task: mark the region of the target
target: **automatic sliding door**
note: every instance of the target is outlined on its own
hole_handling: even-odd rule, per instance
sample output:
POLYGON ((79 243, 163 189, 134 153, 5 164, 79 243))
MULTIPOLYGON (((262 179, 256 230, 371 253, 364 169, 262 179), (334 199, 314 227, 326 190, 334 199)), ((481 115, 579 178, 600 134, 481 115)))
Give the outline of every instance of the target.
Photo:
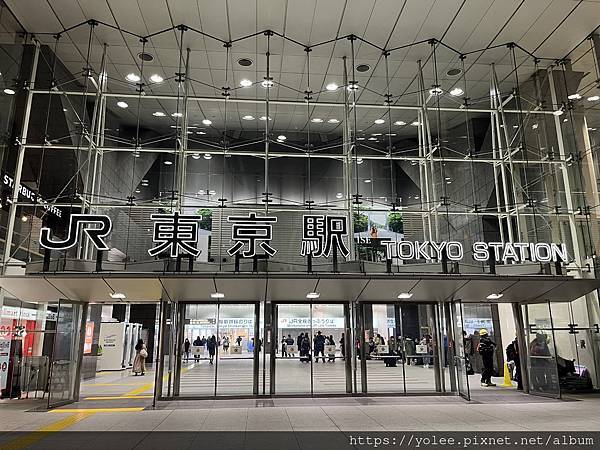
POLYGON ((255 324, 255 304, 220 304, 218 310, 218 331, 219 345, 217 351, 217 384, 216 395, 221 396, 241 395, 250 396, 254 391, 254 352, 258 350, 258 336, 254 336, 255 324))
POLYGON ((312 390, 312 349, 311 304, 277 304, 277 331, 274 344, 276 348, 275 353, 275 394, 305 394, 310 395, 312 390))
POLYGON ((403 346, 406 357, 405 374, 405 380, 407 393, 440 392, 440 381, 435 379, 439 370, 438 343, 437 321, 434 304, 418 304, 406 303, 401 305, 402 315, 403 346))
POLYGON ((313 394, 341 394, 346 393, 347 373, 343 352, 345 356, 345 336, 346 322, 343 304, 312 304, 313 349, 315 358, 313 366, 313 394), (344 347, 342 350, 342 342, 344 342, 344 347))
POLYGON ((467 400, 470 400, 470 395, 468 373, 469 362, 467 359, 465 351, 464 338, 462 302, 460 301, 455 301, 450 305, 451 311, 452 332, 454 345, 453 346, 453 359, 457 377, 457 386, 459 395, 467 400))

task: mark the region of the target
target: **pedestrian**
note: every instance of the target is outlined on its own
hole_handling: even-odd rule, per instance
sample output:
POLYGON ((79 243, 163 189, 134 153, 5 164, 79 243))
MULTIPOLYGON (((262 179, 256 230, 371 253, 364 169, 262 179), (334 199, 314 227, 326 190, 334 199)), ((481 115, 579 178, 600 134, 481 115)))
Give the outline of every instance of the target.
POLYGON ((318 362, 319 357, 319 353, 320 353, 322 358, 322 362, 325 363, 324 351, 325 343, 325 338, 322 334, 321 331, 318 331, 317 334, 314 339, 314 344, 315 362, 318 362))
POLYGON ((190 356, 190 350, 191 344, 188 338, 186 338, 184 344, 184 352, 186 361, 189 360, 190 356))
POLYGON ((342 360, 345 360, 345 336, 343 332, 342 331, 341 337, 339 342, 342 360))
POLYGON ((286 352, 287 356, 290 356, 295 357, 295 352, 289 350, 294 350, 293 347, 295 342, 293 338, 292 338, 290 334, 289 333, 286 339, 285 337, 286 348, 286 352))
POLYGON ((207 341, 207 349, 209 353, 209 361, 212 366, 214 358, 216 351, 217 345, 217 341, 215 335, 212 335, 207 341))
MULTIPOLYGON (((202 341, 199 335, 193 342, 194 347, 202 347, 203 345, 202 341)), ((195 350, 194 355, 194 360, 195 362, 199 362, 200 358, 199 348, 195 350)))
POLYGON ((228 336, 226 336, 223 338, 223 342, 222 344, 224 353, 228 353, 229 348, 230 344, 230 340, 228 336))
POLYGON ((242 342, 242 340, 243 340, 241 336, 238 336, 236 339, 236 344, 237 346, 241 346, 242 342))
POLYGON ((517 337, 515 335, 515 339, 510 343, 506 349, 507 360, 513 362, 515 367, 515 371, 514 378, 517 383, 517 390, 523 390, 520 359, 518 345, 517 337))
POLYGON ((300 361, 303 362, 310 362, 311 358, 310 353, 310 344, 308 336, 308 334, 304 335, 302 332, 303 337, 300 346, 300 361))
POLYGON ((332 334, 326 340, 326 344, 329 346, 333 346, 334 348, 334 352, 328 352, 328 362, 335 362, 335 342, 332 334))
POLYGON ((483 367, 481 378, 481 385, 487 387, 496 386, 491 379, 494 372, 494 354, 496 345, 489 336, 487 329, 482 328, 479 333, 480 339, 478 347, 478 353, 481 354, 483 367))
POLYGON ((135 347, 136 355, 134 361, 132 370, 135 376, 140 375, 145 375, 145 360, 148 356, 148 352, 143 340, 139 339, 135 347))
POLYGON ((281 341, 281 357, 288 357, 287 348, 286 338, 284 336, 281 341))

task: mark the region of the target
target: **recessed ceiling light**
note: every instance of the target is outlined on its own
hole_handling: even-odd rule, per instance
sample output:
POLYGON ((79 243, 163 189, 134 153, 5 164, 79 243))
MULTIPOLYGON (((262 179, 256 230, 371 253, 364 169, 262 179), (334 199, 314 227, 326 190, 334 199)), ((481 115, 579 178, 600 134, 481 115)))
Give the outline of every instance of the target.
POLYGON ((210 296, 212 298, 224 298, 225 296, 224 294, 219 292, 214 292, 216 293, 211 293, 210 296))
POLYGON ((502 293, 492 293, 487 296, 487 299, 492 300, 496 300, 504 296, 503 295, 502 293))
POLYGON ((306 298, 311 299, 318 299, 320 297, 320 293, 316 292, 311 292, 306 295, 306 298))
POLYGON ((369 71, 370 69, 370 65, 366 64, 360 64, 356 66, 356 71, 363 73, 369 71))
POLYGON ((140 76, 136 74, 132 73, 129 73, 126 77, 127 80, 131 82, 139 82, 140 80, 140 76))
POLYGON ((394 121, 394 125, 401 126, 406 125, 406 122, 400 120, 395 122, 394 121))
POLYGON ((170 160, 165 160, 164 163, 166 165, 171 165, 174 163, 170 160))
POLYGON ((243 87, 248 87, 252 86, 253 82, 251 80, 247 79, 242 79, 240 82, 240 86, 243 87))
POLYGON ((464 92, 461 88, 457 87, 454 87, 450 92, 451 95, 454 96, 459 96, 463 94, 464 92))
POLYGON ((125 299, 126 297, 127 296, 123 293, 119 292, 112 292, 114 293, 110 293, 110 297, 114 299, 125 299))
POLYGON ((192 158, 197 160, 200 159, 201 155, 198 153, 194 153, 193 155, 192 153, 192 158))
POLYGON ((158 74, 154 74, 149 77, 149 80, 154 83, 162 83, 164 80, 164 78, 158 74))
POLYGON ((2 91, 6 94, 9 95, 13 95, 15 94, 15 90, 14 90, 10 88, 6 88, 2 91))
POLYGON ((205 153, 203 156, 205 160, 209 160, 212 159, 212 154, 208 153, 205 153))
POLYGON ((414 295, 411 293, 401 293, 396 297, 399 299, 409 299, 414 295))
POLYGON ((160 111, 157 111, 153 113, 153 116, 158 117, 165 117, 166 114, 164 112, 160 111))
POLYGON ((420 124, 420 122, 418 121, 414 121, 410 124, 413 126, 419 126, 420 124))
POLYGON ((337 193, 336 196, 336 198, 341 199, 343 198, 343 193, 337 193))
POLYGON ((170 115, 173 117, 179 118, 183 116, 183 114, 179 112, 175 112, 170 115))
POLYGON ((600 96, 596 95, 592 96, 591 96, 586 99, 591 102, 600 100, 600 96))
POLYGON ((337 90, 339 86, 335 83, 330 83, 326 85, 326 90, 331 91, 335 91, 337 90))
MULTIPOLYGON (((267 119, 267 117, 266 116, 263 116, 259 117, 259 120, 264 121, 268 120, 267 119)), ((269 117, 269 121, 273 120, 271 119, 273 118, 269 117)))
POLYGON ((370 183, 373 181, 370 179, 365 179, 364 182, 366 183, 370 183))
POLYGON ((385 123, 385 120, 380 118, 381 119, 378 119, 374 120, 374 123, 377 124, 381 124, 385 123))
POLYGON ((274 83, 272 80, 270 80, 266 79, 261 82, 261 86, 264 88, 269 88, 273 87, 274 83))
POLYGON ((206 135, 206 132, 202 131, 197 131, 196 134, 201 135, 206 135))
POLYGON ((368 140, 371 141, 377 141, 377 138, 375 137, 369 137, 368 140))
POLYGON ((247 58, 241 58, 237 60, 239 65, 244 67, 248 67, 253 65, 253 61, 251 59, 247 58))
POLYGON ((123 108, 128 108, 128 104, 126 102, 122 101, 118 101, 117 104, 118 107, 123 108))
POLYGON ((143 61, 148 62, 152 61, 155 58, 150 53, 142 52, 141 52, 137 55, 139 59, 143 61))
POLYGON ((204 125, 208 126, 212 124, 212 121, 208 119, 203 119, 202 122, 204 125))
POLYGON ((242 116, 242 119, 244 120, 251 121, 249 120, 254 120, 255 118, 254 116, 250 115, 246 115, 242 116))
POLYGON ((568 99, 571 100, 578 100, 582 98, 582 97, 579 93, 575 93, 568 96, 568 99))
POLYGON ((336 124, 340 122, 339 120, 335 118, 332 118, 328 120, 328 123, 336 124))
POLYGON ((316 123, 322 123, 323 121, 323 119, 319 118, 313 118, 312 117, 311 122, 316 123))
POLYGON ((276 138, 281 141, 284 141, 288 138, 284 135, 280 135, 276 138))

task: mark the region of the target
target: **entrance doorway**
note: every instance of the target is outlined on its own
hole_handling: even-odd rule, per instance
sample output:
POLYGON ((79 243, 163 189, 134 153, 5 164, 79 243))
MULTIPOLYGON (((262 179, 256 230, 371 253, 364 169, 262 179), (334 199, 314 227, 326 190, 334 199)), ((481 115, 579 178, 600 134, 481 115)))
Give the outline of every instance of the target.
POLYGON ((356 343, 360 360, 362 393, 401 394, 443 392, 441 360, 442 338, 440 332, 437 304, 395 303, 362 303, 360 322, 361 332, 356 343))
POLYGON ((173 396, 196 398, 231 396, 250 396, 258 394, 258 358, 262 345, 258 330, 259 304, 254 303, 183 303, 178 305, 178 323, 176 338, 177 345, 173 352, 176 356, 176 375, 173 379, 173 396))
POLYGON ((279 395, 319 395, 352 393, 351 376, 350 328, 349 309, 348 302, 323 304, 317 303, 279 303, 273 305, 274 338, 270 356, 271 362, 271 394, 279 395))

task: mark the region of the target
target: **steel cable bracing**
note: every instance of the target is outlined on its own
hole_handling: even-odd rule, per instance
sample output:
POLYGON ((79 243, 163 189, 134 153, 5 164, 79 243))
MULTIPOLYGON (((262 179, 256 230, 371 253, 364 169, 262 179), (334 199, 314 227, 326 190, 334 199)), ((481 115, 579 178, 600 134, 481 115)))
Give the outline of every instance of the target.
POLYGON ((388 125, 388 151, 390 167, 390 180, 391 204, 392 210, 395 210, 398 203, 399 203, 396 194, 396 190, 394 170, 394 162, 392 158, 393 149, 392 142, 392 130, 391 125, 392 125, 391 100, 392 96, 390 90, 390 83, 388 59, 389 52, 384 52, 383 55, 385 59, 386 86, 385 103, 387 105, 388 125))
POLYGON ((307 178, 308 200, 304 203, 311 209, 313 203, 311 193, 311 155, 312 151, 311 144, 311 109, 310 104, 312 97, 312 93, 310 85, 310 48, 305 48, 306 56, 307 78, 307 88, 305 92, 305 99, 307 107, 307 140, 306 149, 308 156, 307 165, 307 178))

